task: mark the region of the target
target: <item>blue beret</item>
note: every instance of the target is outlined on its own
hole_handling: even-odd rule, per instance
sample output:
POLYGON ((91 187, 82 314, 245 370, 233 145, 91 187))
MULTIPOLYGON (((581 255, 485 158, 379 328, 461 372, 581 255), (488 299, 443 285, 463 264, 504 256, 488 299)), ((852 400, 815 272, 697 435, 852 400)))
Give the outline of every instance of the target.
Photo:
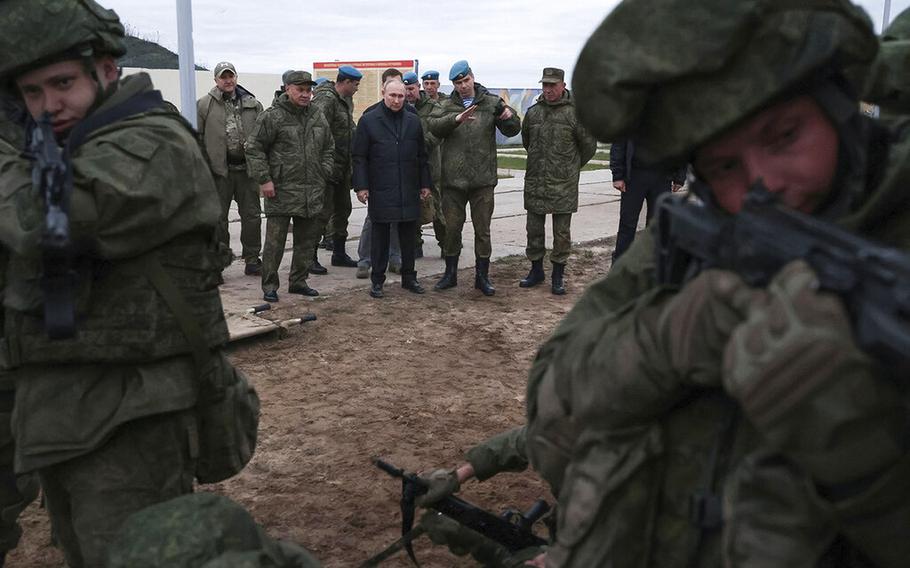
POLYGON ((450 71, 449 78, 452 81, 460 80, 464 78, 471 73, 471 68, 466 60, 460 60, 453 64, 450 71))
POLYGON ((338 73, 348 79, 357 80, 362 80, 363 74, 353 66, 345 65, 338 68, 338 73))
POLYGON ((319 78, 315 79, 315 83, 316 85, 320 85, 326 82, 327 80, 327 79, 323 77, 324 78, 319 78))
POLYGON ((418 83, 418 78, 416 73, 411 71, 404 74, 402 80, 405 85, 410 85, 418 83))
POLYGON ((421 77, 422 80, 434 80, 439 81, 439 72, 435 70, 427 70, 421 77))

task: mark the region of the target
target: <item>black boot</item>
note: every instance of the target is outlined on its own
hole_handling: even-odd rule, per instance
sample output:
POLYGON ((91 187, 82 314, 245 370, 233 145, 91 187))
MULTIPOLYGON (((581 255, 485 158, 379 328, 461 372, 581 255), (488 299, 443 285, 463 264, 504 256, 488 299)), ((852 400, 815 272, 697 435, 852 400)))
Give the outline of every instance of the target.
POLYGON ((334 240, 333 253, 331 259, 331 266, 357 268, 357 261, 353 260, 345 251, 345 239, 337 237, 334 240))
POLYGON ((425 290, 420 284, 415 275, 411 276, 407 276, 402 278, 401 287, 412 292, 416 294, 424 294, 425 290))
POLYGON ((309 273, 315 275, 326 275, 328 272, 326 268, 320 264, 316 251, 314 249, 313 257, 313 261, 309 269, 309 273))
POLYGON ((434 287, 437 290, 442 290, 455 287, 457 284, 457 275, 459 256, 445 256, 446 268, 443 276, 434 287))
POLYGON ((526 288, 533 287, 541 283, 545 280, 545 275, 543 267, 543 259, 532 261, 532 266, 527 276, 519 282, 519 287, 526 288))
POLYGON ((553 262, 552 265, 552 285, 551 289, 553 294, 558 295, 564 295, 566 292, 564 280, 564 276, 565 264, 553 262))
POLYGON ((481 291, 486 296, 491 296, 495 294, 495 289, 489 277, 489 269, 490 259, 486 259, 476 258, 475 281, 475 288, 481 291))

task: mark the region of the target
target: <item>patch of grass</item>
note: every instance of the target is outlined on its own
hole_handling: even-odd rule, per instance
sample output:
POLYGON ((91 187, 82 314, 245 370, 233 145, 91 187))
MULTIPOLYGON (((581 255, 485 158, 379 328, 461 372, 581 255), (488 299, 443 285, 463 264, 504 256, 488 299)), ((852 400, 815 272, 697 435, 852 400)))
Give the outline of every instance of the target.
POLYGON ((592 171, 596 170, 609 169, 609 166, 605 164, 594 164, 589 162, 584 166, 582 167, 581 171, 592 171))
POLYGON ((526 170, 528 160, 520 158, 505 156, 497 156, 497 167, 503 169, 507 169, 526 170))
POLYGON ((610 154, 609 150, 605 151, 597 151, 594 156, 593 159, 598 160, 609 160, 610 158, 610 154))

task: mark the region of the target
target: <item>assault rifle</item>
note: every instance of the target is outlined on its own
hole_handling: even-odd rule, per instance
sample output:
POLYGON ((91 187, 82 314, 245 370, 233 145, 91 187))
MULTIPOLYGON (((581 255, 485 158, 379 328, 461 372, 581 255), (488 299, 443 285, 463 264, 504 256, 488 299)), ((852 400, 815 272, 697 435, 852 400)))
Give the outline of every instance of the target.
MULTIPOLYGON (((879 244, 824 221, 784 206, 759 181, 751 188, 739 214, 727 215, 691 197, 667 194, 658 202, 657 280, 660 284, 681 285, 705 269, 718 268, 734 271, 750 286, 765 286, 790 260, 805 260, 818 276, 821 289, 837 294, 842 298, 852 320, 855 339, 861 347, 896 373, 907 373, 910 369, 910 255, 900 250, 879 244)), ((702 185, 695 188, 696 195, 708 195, 702 185)))
MULTIPOLYGON (((509 510, 498 516, 455 496, 448 496, 428 506, 444 515, 498 543, 511 552, 534 546, 543 546, 547 544, 546 540, 535 535, 532 530, 532 525, 550 510, 550 506, 543 500, 539 500, 525 513, 509 510)), ((422 534, 422 526, 412 530, 414 520, 417 496, 427 493, 428 487, 416 474, 406 472, 380 459, 375 459, 376 466, 390 475, 402 480, 401 510, 402 514, 402 538, 397 542, 362 566, 374 566, 398 550, 404 548, 414 563, 419 567, 410 542, 422 534)))
POLYGON ((65 339, 73 336, 75 332, 75 304, 74 300, 75 276, 72 266, 73 262, 72 246, 68 213, 72 187, 72 177, 67 163, 55 140, 50 113, 44 113, 41 118, 30 124, 26 155, 33 163, 32 172, 33 186, 42 198, 45 209, 45 222, 41 242, 43 271, 42 286, 44 292, 45 324, 48 335, 51 339, 65 339))

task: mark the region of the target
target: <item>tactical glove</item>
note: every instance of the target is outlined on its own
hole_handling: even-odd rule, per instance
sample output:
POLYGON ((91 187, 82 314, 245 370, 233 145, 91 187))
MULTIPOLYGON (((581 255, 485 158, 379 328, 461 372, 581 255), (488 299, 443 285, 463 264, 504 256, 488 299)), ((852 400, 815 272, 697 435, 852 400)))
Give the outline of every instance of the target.
POLYGON ((883 371, 855 344, 848 315, 840 298, 820 291, 817 277, 804 261, 793 261, 777 275, 759 301, 753 303, 745 323, 733 333, 724 357, 724 387, 738 401, 746 416, 771 446, 783 452, 807 470, 822 487, 831 487, 856 483, 895 464, 905 452, 906 410, 904 401, 894 383, 882 377, 883 371))
POLYGON ((427 484, 428 490, 425 494, 418 496, 415 501, 418 506, 423 507, 427 507, 440 500, 457 492, 461 487, 454 469, 438 469, 432 472, 420 474, 419 477, 423 482, 427 484))
POLYGON ((458 556, 470 555, 483 566, 489 568, 517 568, 523 565, 543 552, 544 548, 530 547, 511 554, 505 547, 477 532, 463 526, 458 522, 435 511, 428 511, 422 516, 420 523, 426 530, 429 537, 435 544, 447 546, 452 553, 458 556))

